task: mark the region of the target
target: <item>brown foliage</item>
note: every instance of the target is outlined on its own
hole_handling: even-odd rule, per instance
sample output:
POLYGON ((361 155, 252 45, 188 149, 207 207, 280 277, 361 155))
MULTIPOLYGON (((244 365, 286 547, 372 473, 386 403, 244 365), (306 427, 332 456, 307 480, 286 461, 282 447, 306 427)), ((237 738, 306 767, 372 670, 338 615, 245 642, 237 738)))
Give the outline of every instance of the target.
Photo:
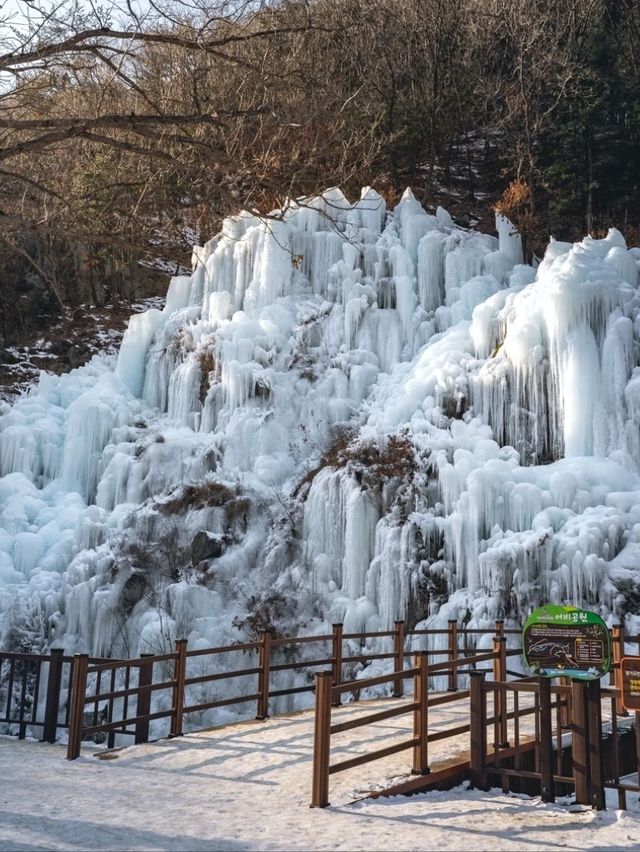
POLYGON ((294 493, 294 497, 300 495, 320 471, 328 467, 338 469, 347 468, 365 488, 379 488, 388 480, 399 478, 411 477, 416 469, 415 449, 409 437, 403 434, 390 436, 379 443, 363 443, 356 441, 348 430, 343 430, 324 453, 318 465, 307 473, 298 485, 294 493))
POLYGON ((203 405, 211 385, 211 373, 214 373, 216 369, 216 362, 213 350, 212 348, 205 348, 200 354, 200 359, 201 379, 199 395, 200 401, 203 405))
MULTIPOLYGON (((528 248, 532 247, 541 230, 540 218, 534 213, 534 203, 532 190, 528 183, 521 177, 509 183, 495 206, 497 211, 501 213, 511 220, 522 236, 525 255, 528 248)), ((535 246, 540 250, 543 246, 535 246)))
POLYGON ((247 634, 251 642, 259 639, 261 634, 265 632, 269 633, 272 638, 279 638, 284 635, 279 625, 288 621, 291 613, 292 603, 285 595, 276 591, 270 591, 250 596, 245 603, 247 615, 243 616, 236 616, 233 620, 232 625, 247 634))
POLYGON ((193 509, 209 507, 220 507, 235 499, 236 493, 221 483, 213 481, 204 481, 199 483, 185 486, 177 490, 171 498, 158 503, 158 508, 164 515, 182 514, 193 509))

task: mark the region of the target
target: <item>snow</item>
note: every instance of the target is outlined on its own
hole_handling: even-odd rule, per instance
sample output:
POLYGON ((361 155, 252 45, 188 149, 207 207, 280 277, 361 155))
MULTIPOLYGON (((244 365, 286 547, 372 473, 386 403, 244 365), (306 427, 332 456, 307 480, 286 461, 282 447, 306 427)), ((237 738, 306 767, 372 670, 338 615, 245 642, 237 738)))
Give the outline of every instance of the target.
POLYGON ((496 616, 520 625, 534 606, 547 602, 572 603, 633 624, 638 616, 624 591, 638 576, 627 557, 640 543, 640 305, 636 250, 628 250, 620 231, 570 244, 552 240, 537 269, 523 264, 521 241, 508 219, 496 216, 497 237, 458 228, 444 209, 428 215, 409 189, 392 211, 371 187, 353 205, 335 187, 317 198, 297 200, 262 220, 245 212, 225 220, 221 233, 193 252, 193 274, 172 277, 165 307, 132 316, 115 365, 101 356, 61 377, 42 374, 39 383, 0 416, 0 642, 11 644, 26 635, 34 647, 117 655, 168 649, 180 633, 200 648, 246 639, 256 611, 281 632, 323 632, 338 618, 352 631, 389 629, 397 618, 436 628, 452 618, 489 631, 496 616), (218 537, 216 553, 194 563, 192 544, 201 530, 218 537), (209 603, 193 604, 202 588, 209 603))
MULTIPOLYGON (((600 813, 561 798, 556 804, 543 804, 540 798, 472 790, 465 785, 446 791, 391 798, 367 798, 372 792, 406 778, 407 752, 331 777, 329 809, 310 809, 313 714, 305 713, 260 723, 251 722, 112 752, 93 753, 85 743, 83 756, 69 764, 62 746, 0 738, 0 761, 4 782, 1 796, 0 850, 54 849, 139 850, 249 850, 343 849, 348 850, 427 849, 458 850, 462 848, 507 850, 563 848, 616 850, 637 848, 640 817, 637 795, 628 794, 627 811, 618 811, 615 791, 607 791, 608 810, 600 813)), ((369 750, 405 735, 400 717, 363 731, 369 750)), ((353 755, 359 748, 350 732, 332 753, 335 759, 353 755)), ((444 743, 433 744, 432 766, 451 755, 444 743)), ((351 705, 335 713, 355 715, 364 710, 351 705)), ((447 708, 448 724, 456 723, 456 712, 447 708)))

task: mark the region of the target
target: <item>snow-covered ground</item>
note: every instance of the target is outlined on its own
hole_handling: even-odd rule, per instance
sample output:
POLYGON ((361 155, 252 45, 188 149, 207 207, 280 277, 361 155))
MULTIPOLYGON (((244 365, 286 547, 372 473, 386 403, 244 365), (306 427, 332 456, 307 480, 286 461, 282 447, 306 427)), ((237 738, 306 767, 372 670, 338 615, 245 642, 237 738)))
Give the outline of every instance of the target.
MULTIPOLYGON (((100 760, 88 747, 76 762, 66 762, 63 747, 0 737, 0 850, 266 850, 330 849, 359 850, 422 849, 465 850, 638 849, 640 813, 636 796, 629 798, 627 811, 616 811, 615 796, 604 813, 568 803, 544 804, 538 799, 459 788, 408 797, 366 799, 367 794, 403 777, 407 766, 407 753, 331 777, 331 806, 325 810, 309 809, 313 713, 304 713, 260 723, 251 722, 103 754, 100 760)), ((404 723, 394 718, 367 731, 368 746, 383 747, 388 739, 402 736, 404 723)), ((454 724, 461 707, 438 708, 438 723, 454 724)), ((338 743, 334 753, 336 760, 361 748, 350 738, 338 743)), ((438 743, 431 754, 432 766, 451 755, 451 745, 438 743)), ((372 710, 350 704, 338 712, 351 715, 372 710)))

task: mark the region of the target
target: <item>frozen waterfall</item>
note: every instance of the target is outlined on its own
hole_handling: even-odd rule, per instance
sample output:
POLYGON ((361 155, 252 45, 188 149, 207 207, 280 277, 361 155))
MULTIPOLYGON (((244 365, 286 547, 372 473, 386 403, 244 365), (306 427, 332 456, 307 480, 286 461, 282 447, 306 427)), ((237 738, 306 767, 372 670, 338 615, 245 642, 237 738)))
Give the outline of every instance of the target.
POLYGON ((348 632, 389 629, 395 619, 438 625, 453 617, 483 628, 499 615, 519 624, 533 607, 548 601, 582 605, 632 621, 637 619, 640 539, 640 337, 639 252, 628 249, 619 231, 573 244, 552 241, 537 270, 523 264, 521 240, 509 221, 497 215, 497 237, 457 227, 447 212, 426 213, 409 189, 393 210, 370 188, 353 204, 336 188, 260 219, 246 212, 226 220, 220 234, 194 251, 192 275, 172 278, 165 309, 132 317, 116 363, 102 357, 60 378, 42 374, 38 385, 0 416, 0 638, 10 648, 54 646, 106 655, 165 650, 179 634, 200 648, 235 641, 251 630, 253 615, 286 632, 322 630, 332 621, 343 621, 348 632))

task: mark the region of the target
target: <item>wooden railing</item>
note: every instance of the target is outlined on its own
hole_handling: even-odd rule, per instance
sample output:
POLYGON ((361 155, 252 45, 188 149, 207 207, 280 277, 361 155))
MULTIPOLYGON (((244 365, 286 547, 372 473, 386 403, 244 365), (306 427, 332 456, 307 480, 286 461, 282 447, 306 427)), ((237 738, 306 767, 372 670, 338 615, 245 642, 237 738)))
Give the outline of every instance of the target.
POLYGON ((316 674, 316 691, 312 793, 311 807, 326 807, 329 803, 329 779, 331 775, 389 756, 409 748, 413 748, 412 774, 423 775, 429 772, 429 743, 460 736, 471 732, 470 722, 453 726, 429 733, 429 708, 468 699, 470 690, 458 691, 459 674, 474 674, 478 664, 491 662, 495 679, 507 678, 507 657, 521 654, 519 649, 506 650, 506 637, 503 630, 494 638, 492 650, 486 653, 461 656, 443 662, 430 664, 428 657, 442 655, 442 651, 420 652, 414 656, 413 668, 403 669, 404 659, 411 652, 403 652, 400 662, 391 673, 344 684, 332 683, 333 673, 328 671, 316 674), (369 725, 407 714, 413 714, 412 738, 336 763, 331 763, 331 735, 369 725), (396 684, 413 677, 413 694, 411 702, 332 725, 331 720, 332 708, 339 705, 337 698, 344 693, 389 683, 395 685, 394 696, 402 695, 396 684), (449 692, 439 694, 429 693, 429 677, 447 674, 449 692))
POLYGON ((413 749, 413 771, 421 773, 428 771, 426 747, 427 717, 427 654, 423 652, 416 655, 414 667, 407 670, 397 670, 390 674, 365 679, 357 682, 358 690, 384 684, 395 684, 411 676, 414 680, 413 699, 411 703, 374 713, 367 716, 331 726, 331 709, 336 699, 344 693, 355 689, 353 684, 332 685, 332 671, 323 672, 316 674, 316 706, 315 715, 312 793, 311 807, 326 807, 329 803, 329 775, 409 749, 413 749), (413 736, 409 739, 376 751, 330 765, 330 739, 333 734, 403 715, 413 713, 413 736))
MULTIPOLYGON (((474 786, 484 789, 497 779, 505 791, 525 780, 536 783, 543 801, 552 802, 558 794, 574 793, 577 803, 590 805, 597 809, 605 809, 605 788, 617 790, 619 808, 626 809, 626 795, 640 793, 640 712, 621 724, 618 718, 620 714, 620 690, 613 686, 602 686, 600 680, 556 683, 545 677, 522 679, 516 682, 486 681, 484 672, 471 672, 470 714, 471 718, 470 754, 470 778, 474 786), (624 777, 636 773, 637 784, 624 777), (492 704, 494 715, 488 715, 492 704)), ((614 679, 618 678, 619 660, 614 663, 614 679)))
POLYGON ((603 785, 605 789, 613 789, 617 791, 619 809, 623 810, 627 808, 627 794, 633 794, 637 797, 640 792, 640 712, 630 714, 622 709, 620 701, 620 690, 616 688, 602 688, 602 715, 610 720, 608 734, 611 744, 603 764, 603 785), (631 774, 628 763, 622 761, 622 755, 627 756, 635 750, 635 764, 631 770, 636 773, 636 784, 624 777, 631 774), (620 723, 618 716, 628 717, 620 723))
POLYGON ((0 724, 5 724, 10 729, 17 729, 18 739, 24 739, 28 729, 41 729, 41 740, 53 743, 56 739, 58 730, 69 728, 69 705, 66 699, 68 689, 74 678, 75 657, 64 655, 62 650, 56 649, 45 655, 0 651, 0 724))
MULTIPOLYGON (((334 625, 331 633, 309 636, 272 638, 267 632, 257 641, 212 648, 188 650, 181 639, 170 654, 143 656, 135 660, 98 659, 79 654, 71 657, 56 649, 46 656, 0 652, 0 724, 5 723, 5 730, 21 737, 39 731, 42 739, 53 743, 59 730, 70 729, 73 714, 72 753, 79 753, 78 743, 87 738, 113 746, 116 736, 132 737, 137 743, 149 736, 176 735, 182 733, 184 716, 191 714, 189 729, 197 729, 197 714, 220 707, 256 703, 255 717, 266 719, 278 698, 314 692, 316 683, 277 684, 281 672, 299 672, 331 667, 333 684, 340 685, 346 677, 353 677, 354 670, 373 661, 389 660, 397 672, 402 668, 408 644, 437 641, 444 647, 431 655, 447 660, 474 653, 477 636, 492 630, 467 629, 450 620, 446 629, 406 631, 404 623, 398 620, 391 631, 345 633, 341 624, 334 625), (239 686, 222 696, 211 694, 217 682, 235 681, 239 686), (152 718, 147 703, 153 695, 162 699, 163 710, 152 718), (240 653, 247 659, 235 668, 225 668, 230 656, 240 653), (74 686, 78 670, 83 678, 74 686), (246 681, 256 677, 255 687, 246 681)), ((403 695, 403 679, 398 675, 392 684, 395 697, 403 695)), ((451 690, 458 687, 457 669, 448 674, 451 690)), ((502 622, 496 622, 496 631, 502 631, 502 622)), ((340 695, 335 693, 333 700, 339 705, 340 695)))
MULTIPOLYGON (((628 793, 640 792, 640 774, 637 785, 622 779, 619 716, 627 715, 620 702, 620 662, 626 643, 640 643, 640 636, 625 637, 622 627, 612 628, 613 663, 610 676, 611 686, 601 687, 600 682, 559 681, 522 675, 508 667, 508 658, 521 653, 520 649, 507 649, 506 632, 498 621, 491 652, 466 656, 472 650, 464 644, 457 658, 431 665, 428 654, 416 657, 413 668, 403 672, 397 662, 393 673, 378 678, 361 680, 352 685, 332 685, 329 671, 317 675, 314 757, 311 807, 326 807, 329 803, 329 776, 393 754, 406 748, 414 747, 413 774, 428 773, 428 744, 468 733, 470 761, 462 757, 458 768, 467 767, 472 784, 485 789, 489 778, 498 777, 506 791, 515 778, 539 783, 541 797, 552 802, 556 788, 575 792, 577 801, 604 808, 604 788, 617 789, 621 804, 628 793), (413 738, 333 765, 330 759, 330 735, 413 712, 413 738), (330 708, 337 705, 334 697, 356 687, 362 689, 384 682, 397 682, 410 676, 414 678, 413 702, 332 725, 330 708), (434 706, 469 699, 467 723, 429 732, 428 709, 434 706), (443 694, 428 693, 428 678, 446 672, 448 691, 443 694), (476 664, 491 660, 491 680, 487 680, 488 670, 476 670, 476 664), (459 674, 469 675, 469 688, 459 692, 459 674), (611 705, 603 727, 600 697, 611 705), (567 769, 566 740, 571 740, 572 758, 567 769)), ((637 764, 633 769, 640 771, 640 714, 636 714, 635 727, 637 764)), ((430 782, 406 782, 399 786, 414 792, 430 782)))
MULTIPOLYGON (((345 633, 341 624, 334 625, 331 633, 312 636, 274 638, 264 632, 259 641, 212 648, 188 650, 184 640, 180 640, 170 654, 143 656, 135 660, 104 660, 81 655, 70 657, 57 650, 46 656, 0 652, 0 723, 21 738, 29 731, 39 731, 42 739, 53 743, 59 730, 69 729, 69 757, 78 756, 83 739, 92 739, 113 747, 117 737, 124 736, 138 742, 166 735, 174 736, 182 734, 184 717, 190 715, 189 730, 212 726, 211 716, 200 721, 196 714, 226 706, 255 705, 255 717, 265 720, 274 709, 273 702, 281 697, 315 692, 316 683, 277 684, 280 673, 288 671, 305 672, 331 668, 332 706, 339 706, 343 694, 367 688, 364 680, 353 681, 354 669, 382 659, 391 662, 393 670, 388 682, 392 696, 401 698, 407 677, 403 672, 405 657, 414 657, 416 645, 425 642, 441 646, 438 650, 429 650, 428 676, 447 679, 441 687, 460 698, 468 697, 468 689, 461 690, 460 674, 473 666, 478 635, 492 633, 491 629, 467 629, 450 620, 446 629, 406 630, 403 622, 396 622, 392 631, 345 633), (226 688, 223 695, 212 692, 218 682, 238 683, 235 689, 226 688), (234 653, 246 658, 232 667, 234 653), (344 685, 345 677, 352 681, 342 690, 332 688, 344 685), (322 649, 314 654, 314 645, 322 649)), ((612 629, 614 660, 624 655, 625 636, 620 628, 612 629)), ((519 635, 520 630, 505 630, 501 620, 495 623, 494 655, 506 635, 519 635)), ((615 662, 611 682, 619 683, 619 667, 615 662)), ((518 674, 505 668, 504 677, 494 676, 499 681, 518 674)), ((626 638, 628 642, 640 642, 639 637, 626 638)))
POLYGON ((133 734, 136 743, 146 742, 149 737, 149 723, 154 719, 170 718, 172 726, 178 721, 178 709, 181 703, 176 699, 180 682, 181 650, 187 643, 180 642, 174 654, 144 656, 133 660, 107 660, 91 665, 88 655, 77 655, 75 659, 75 669, 70 701, 70 708, 67 759, 75 759, 80 755, 81 741, 99 734, 133 734), (170 710, 151 712, 151 693, 169 690, 174 695, 170 710), (154 683, 154 669, 167 661, 173 664, 173 675, 154 683), (107 711, 106 718, 98 721, 97 716, 101 702, 106 702, 107 711), (113 720, 116 701, 121 703, 121 718, 113 720), (118 671, 124 672, 124 686, 116 688, 118 671), (93 714, 85 710, 87 704, 94 706, 93 714), (102 688, 103 678, 109 681, 105 692, 102 688), (94 691, 87 695, 87 690, 90 680, 94 691), (132 673, 137 674, 132 685, 132 673), (131 703, 135 705, 135 710, 130 710, 131 703))
MULTIPOLYGON (((489 777, 497 775, 505 791, 509 790, 509 779, 536 778, 540 783, 540 792, 544 801, 551 801, 553 797, 553 737, 560 748, 556 753, 558 759, 562 758, 562 738, 567 729, 566 714, 571 686, 553 685, 548 678, 530 678, 509 682, 504 680, 486 681, 484 672, 473 672, 471 676, 470 695, 470 776, 473 786, 486 790, 489 777), (524 762, 534 752, 534 768, 528 769, 524 762), (554 726, 552 712, 556 711, 554 726), (488 713, 492 703, 493 714, 488 713)), ((571 783, 573 778, 562 776, 560 763, 555 770, 555 780, 571 783)))

